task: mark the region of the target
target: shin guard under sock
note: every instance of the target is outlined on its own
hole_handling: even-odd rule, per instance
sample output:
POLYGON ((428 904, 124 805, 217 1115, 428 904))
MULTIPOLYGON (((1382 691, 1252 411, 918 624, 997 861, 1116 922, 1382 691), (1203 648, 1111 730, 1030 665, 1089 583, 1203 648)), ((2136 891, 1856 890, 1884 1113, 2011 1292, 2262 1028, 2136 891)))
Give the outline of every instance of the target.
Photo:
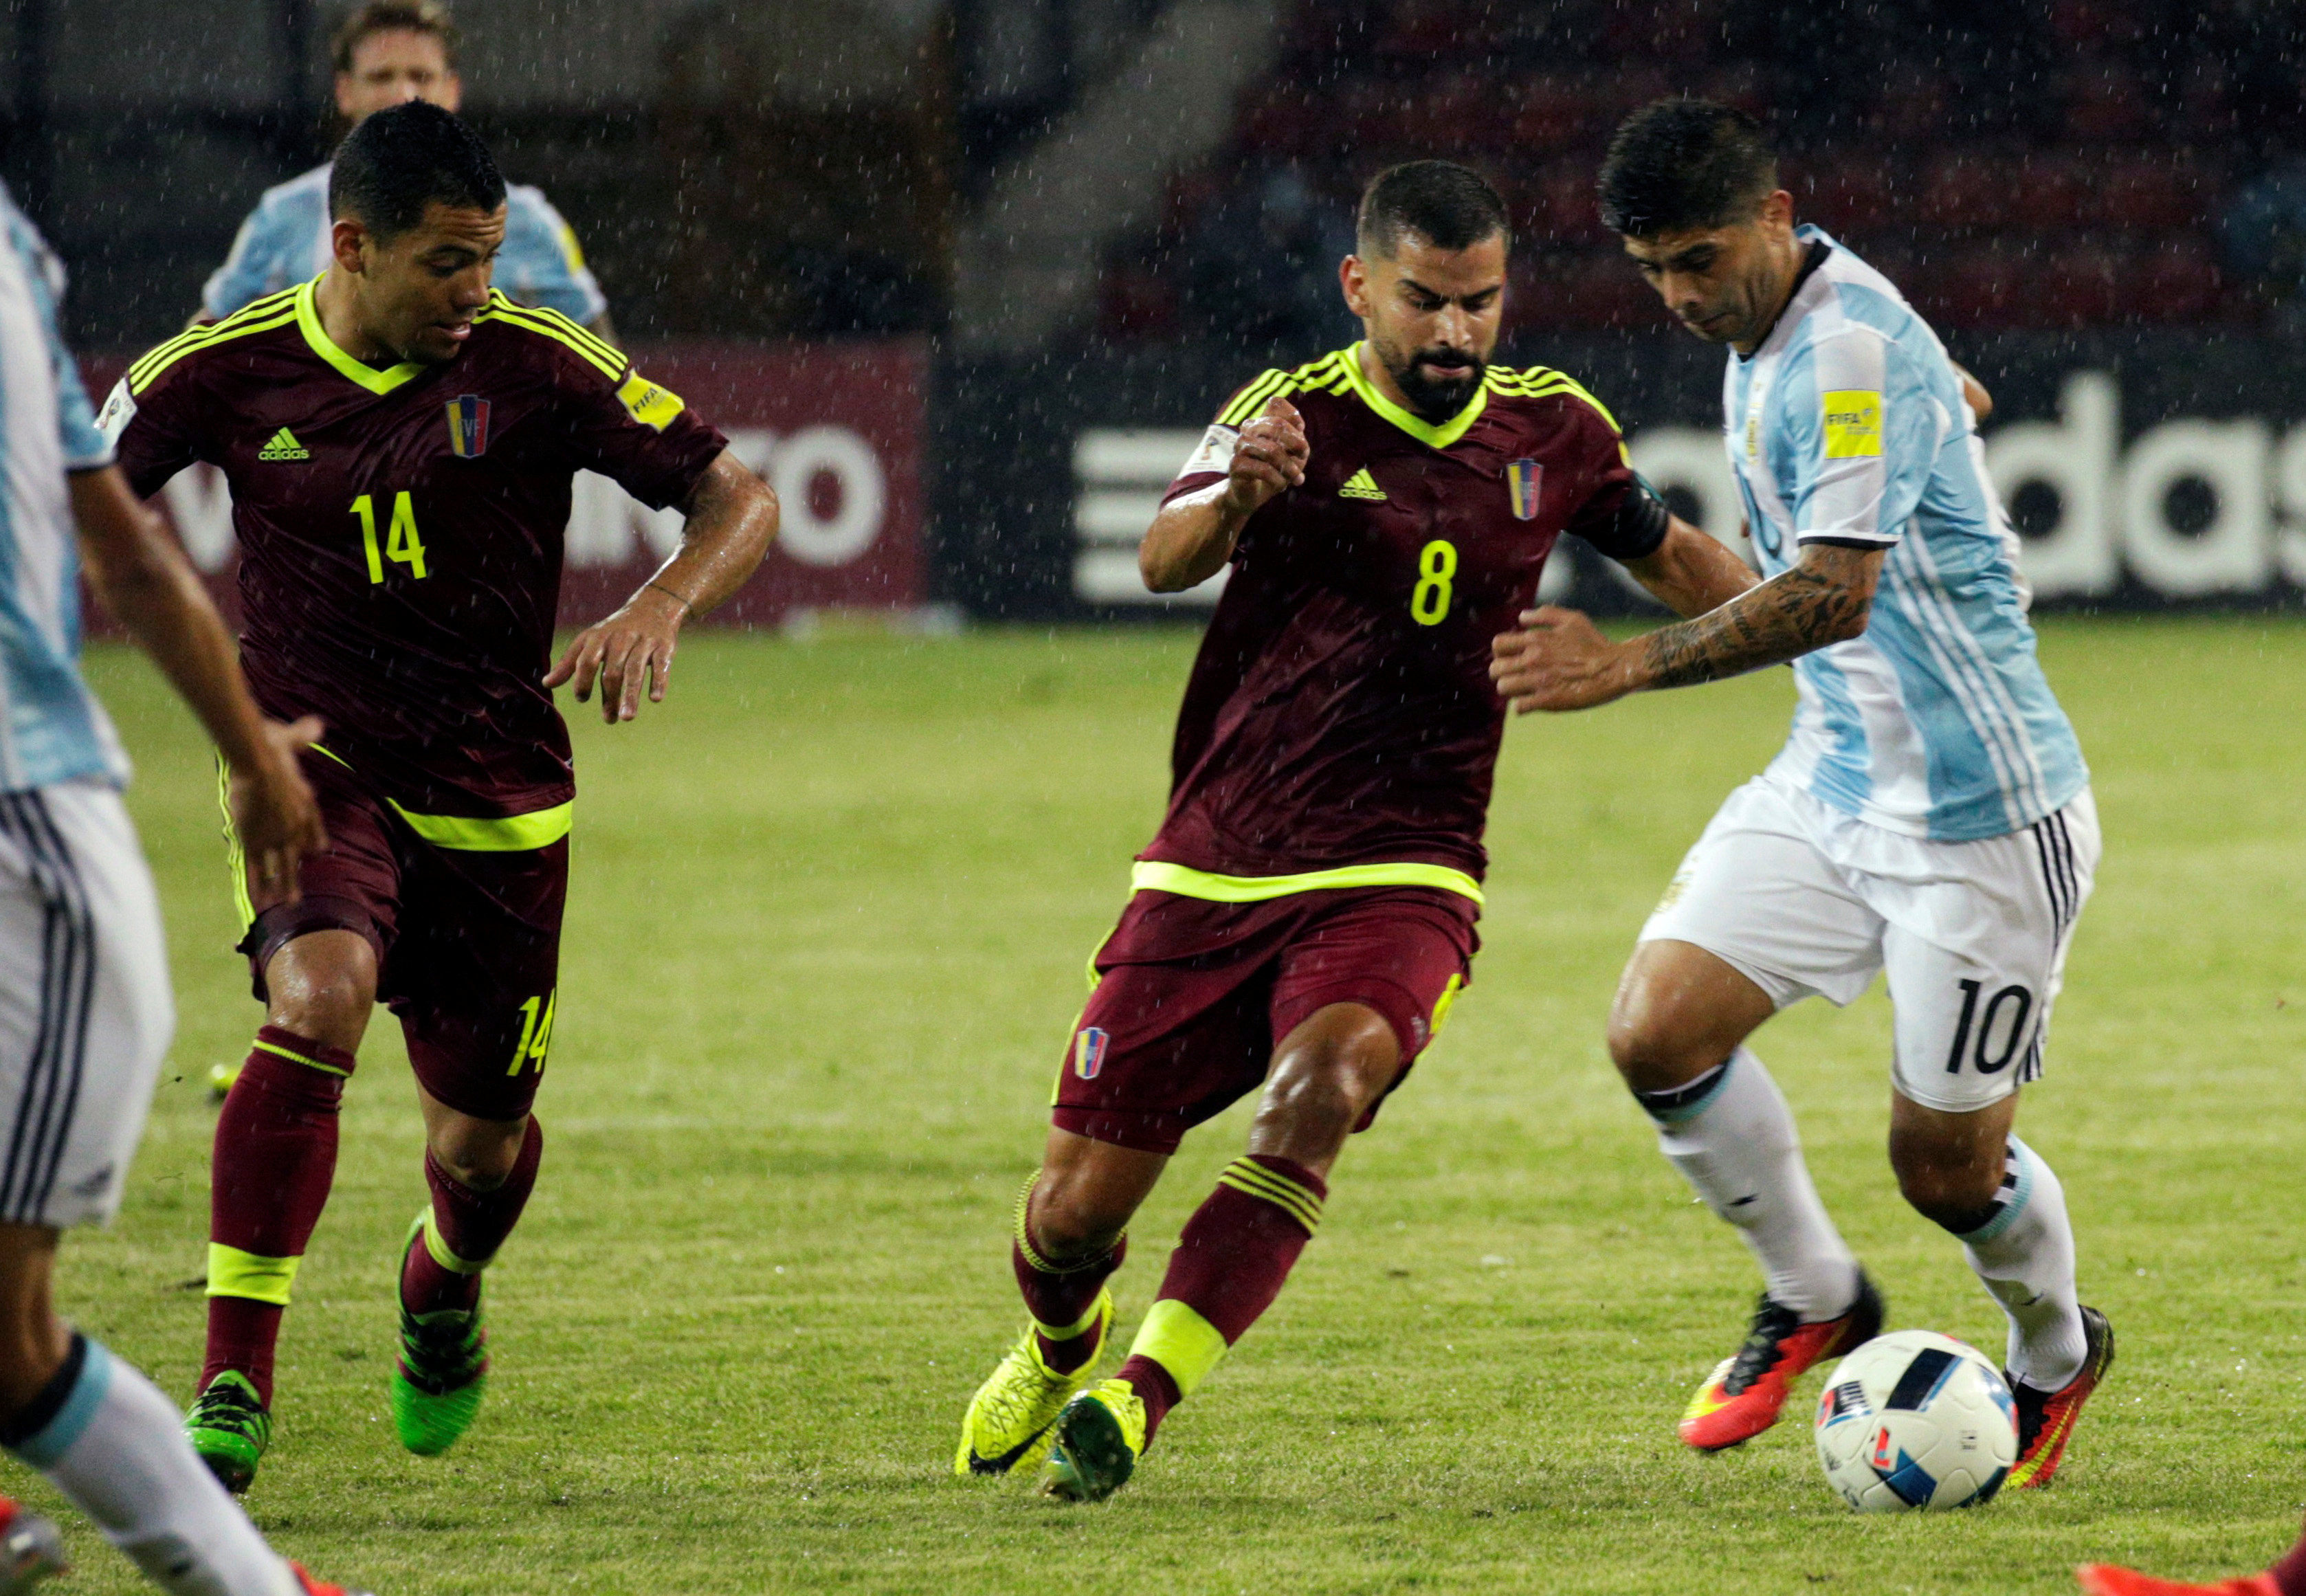
POLYGON ((1327 1186, 1319 1175, 1289 1159, 1251 1154, 1226 1166, 1216 1189, 1188 1222, 1169 1262, 1160 1291, 1116 1377, 1129 1382, 1146 1404, 1148 1443, 1167 1411, 1195 1388, 1226 1352, 1270 1306, 1303 1248, 1318 1229, 1327 1186))
POLYGON ((1764 1268, 1768 1297, 1810 1323, 1829 1319, 1847 1311, 1858 1290, 1858 1263, 1827 1215, 1806 1169, 1791 1111, 1758 1056, 1741 1046, 1717 1069, 1676 1090, 1635 1094, 1657 1126, 1660 1148, 1708 1207, 1738 1230, 1764 1268))
POLYGON ((1994 1201, 1979 1225, 1957 1233, 1964 1242, 1966 1258, 1986 1287, 2003 1307, 2010 1322, 2005 1366, 2009 1372, 2037 1391, 2054 1392, 2071 1381, 2087 1360, 2087 1343, 2077 1297, 2074 1241, 2060 1182, 2046 1163, 2014 1135, 2008 1139, 2003 1179, 1994 1201))
POLYGON ((267 1405, 271 1398, 275 1344, 295 1275, 329 1195, 337 1155, 338 1117, 343 1088, 356 1062, 353 1054, 269 1024, 262 1028, 219 1114, 214 1143, 208 1276, 209 1335, 201 1387, 228 1368, 247 1376, 267 1405))
POLYGON ((1012 1229, 1012 1267, 1033 1324, 1043 1360, 1055 1373, 1072 1373, 1096 1351, 1091 1319, 1106 1283, 1126 1259, 1127 1241, 1124 1235, 1106 1253, 1077 1262, 1059 1265, 1044 1256, 1032 1235, 1029 1220, 1030 1197, 1039 1177, 1038 1172, 1019 1194, 1012 1229))
POLYGON ((501 1185, 483 1192, 453 1178, 428 1151, 424 1167, 432 1199, 420 1243, 408 1249, 400 1287, 401 1301, 410 1312, 423 1314, 447 1310, 470 1311, 479 1301, 481 1274, 512 1232, 535 1184, 543 1139, 540 1122, 531 1115, 511 1173, 501 1185))

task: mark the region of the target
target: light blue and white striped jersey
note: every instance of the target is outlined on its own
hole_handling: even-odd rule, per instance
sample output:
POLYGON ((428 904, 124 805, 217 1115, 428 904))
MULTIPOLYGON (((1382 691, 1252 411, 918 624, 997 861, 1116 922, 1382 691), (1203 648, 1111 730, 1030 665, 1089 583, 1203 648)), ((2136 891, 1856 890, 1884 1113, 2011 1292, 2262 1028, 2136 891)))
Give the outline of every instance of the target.
POLYGON ((1956 371, 1941 342, 1886 278, 1813 226, 1797 237, 1831 251, 1804 278, 1776 326, 1750 358, 1730 354, 1724 386, 1725 440, 1765 578, 1788 569, 1804 542, 1826 541, 1887 550, 1866 632, 1794 661, 1800 696, 1790 736, 1770 771, 1837 810, 1892 831, 1943 841, 1969 841, 2011 833, 2056 811, 2088 787, 2088 774, 2072 730, 2040 670, 2013 531, 1986 473, 1983 450, 1956 371))
MULTIPOLYGON (((311 279, 326 269, 331 252, 328 191, 332 162, 268 190, 240 228, 226 260, 205 284, 201 303, 207 315, 220 320, 258 298, 311 279)), ((496 261, 492 284, 521 304, 545 306, 587 326, 599 320, 607 308, 605 298, 584 260, 572 229, 536 187, 507 184, 507 234, 496 261)))
POLYGON ((77 367, 60 337, 56 308, 65 283, 62 266, 4 188, 0 190, 0 791, 20 791, 87 777, 124 785, 130 767, 111 723, 80 675, 81 613, 80 566, 65 473, 102 467, 112 461, 112 446, 99 431, 77 367))

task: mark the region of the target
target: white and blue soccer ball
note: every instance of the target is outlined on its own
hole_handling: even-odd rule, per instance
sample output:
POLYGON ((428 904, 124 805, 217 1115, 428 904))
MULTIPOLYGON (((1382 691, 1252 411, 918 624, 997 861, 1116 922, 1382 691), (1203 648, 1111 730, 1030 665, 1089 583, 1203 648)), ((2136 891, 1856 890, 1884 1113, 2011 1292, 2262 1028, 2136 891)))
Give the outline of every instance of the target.
POLYGON ((1827 1482, 1852 1508, 1864 1513, 1942 1511, 1985 1504, 1997 1492, 2017 1456, 2017 1424, 2014 1400, 1999 1370, 1977 1350, 1955 1339, 1929 1331, 1904 1329, 1866 1342, 1835 1365, 1819 1405, 1814 1432, 1827 1482))

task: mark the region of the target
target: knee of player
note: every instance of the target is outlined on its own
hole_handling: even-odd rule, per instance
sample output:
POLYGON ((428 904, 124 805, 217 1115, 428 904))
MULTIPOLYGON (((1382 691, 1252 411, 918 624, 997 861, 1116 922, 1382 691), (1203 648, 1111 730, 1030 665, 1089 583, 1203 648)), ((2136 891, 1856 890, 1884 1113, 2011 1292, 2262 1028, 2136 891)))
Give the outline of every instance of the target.
POLYGON ((1685 1035, 1655 1006, 1621 995, 1610 1016, 1606 1039, 1611 1059, 1630 1090, 1639 1092, 1670 1090, 1689 1081, 1723 1062, 1703 1038, 1685 1035))
POLYGON ((1132 1214, 1100 1199, 1093 1182, 1066 1180, 1046 1173, 1035 1187, 1028 1216, 1035 1249, 1055 1264, 1066 1264, 1109 1251, 1125 1230, 1132 1214))
POLYGON ((508 1126, 494 1122, 463 1119, 436 1130, 429 1139, 429 1148, 434 1159, 453 1180, 475 1191, 499 1190, 509 1180, 518 1164, 526 1127, 525 1123, 508 1126))
POLYGON ((350 938, 344 945, 329 950, 327 957, 275 958, 266 973, 272 1020, 302 1036, 354 1052, 376 999, 377 975, 374 956, 364 941, 350 938))
POLYGON ((1268 1081, 1260 1118, 1309 1127, 1350 1127, 1383 1092, 1398 1068, 1397 1049, 1388 1031, 1380 1036, 1359 1036, 1334 1046, 1294 1051, 1282 1058, 1268 1081))
POLYGON ((1902 1138, 1892 1140, 1892 1161, 1904 1199, 1922 1216, 1954 1233, 1968 1234, 1990 1220, 2004 1171, 2001 1157, 1982 1160, 1970 1156, 1967 1148, 1941 1148, 1917 1139, 1902 1138))

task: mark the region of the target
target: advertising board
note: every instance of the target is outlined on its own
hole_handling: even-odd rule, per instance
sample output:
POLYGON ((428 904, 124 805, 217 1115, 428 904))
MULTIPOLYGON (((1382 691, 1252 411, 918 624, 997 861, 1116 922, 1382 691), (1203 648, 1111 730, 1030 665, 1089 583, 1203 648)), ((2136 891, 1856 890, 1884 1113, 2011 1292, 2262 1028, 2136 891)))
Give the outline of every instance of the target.
MULTIPOLYGON (((922 467, 928 364, 925 349, 909 341, 833 345, 675 344, 636 350, 635 366, 725 431, 737 456, 769 481, 781 499, 781 534, 757 574, 734 599, 706 619, 710 624, 772 625, 798 609, 912 609, 927 597, 922 467)), ((615 606, 679 545, 682 518, 677 510, 651 511, 604 476, 580 472, 573 486, 559 619, 564 626, 584 624, 615 606)), ((229 496, 220 473, 202 464, 182 473, 164 488, 158 501, 195 563, 228 607, 235 554, 229 496)), ((85 366, 91 392, 101 397, 127 363, 90 361, 85 366)))

